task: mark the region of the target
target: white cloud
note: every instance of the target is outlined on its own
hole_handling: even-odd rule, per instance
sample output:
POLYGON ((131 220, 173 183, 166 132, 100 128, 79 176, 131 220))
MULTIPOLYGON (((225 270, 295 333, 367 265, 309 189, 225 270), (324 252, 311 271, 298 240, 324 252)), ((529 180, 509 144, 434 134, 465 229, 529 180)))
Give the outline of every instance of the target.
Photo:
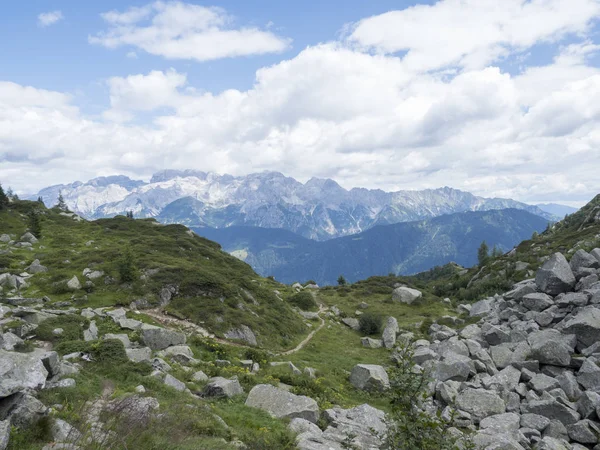
POLYGON ((110 28, 106 31, 89 37, 89 43, 102 45, 108 48, 116 48, 124 45, 136 47, 154 55, 158 55, 171 59, 191 59, 199 61, 206 61, 224 58, 282 52, 288 48, 291 41, 275 34, 255 27, 234 28, 233 19, 221 8, 200 6, 177 1, 167 2, 158 1, 142 7, 131 8, 124 12, 111 11, 102 15, 110 28))
POLYGON ((38 25, 44 27, 52 25, 58 22, 64 18, 62 12, 58 10, 54 11, 38 14, 38 25))
MULTIPOLYGON (((141 176, 166 168, 188 168, 242 174, 266 169, 277 170, 304 180, 313 176, 334 178, 346 187, 363 186, 383 189, 419 189, 448 185, 481 195, 519 198, 520 200, 584 202, 600 191, 600 71, 589 62, 598 47, 583 31, 588 20, 574 11, 582 27, 567 24, 544 26, 553 33, 530 30, 527 39, 520 37, 506 51, 531 51, 530 47, 541 40, 554 39, 566 30, 582 30, 575 44, 558 42, 553 60, 548 64, 527 68, 522 73, 510 74, 494 66, 465 63, 490 50, 488 57, 478 60, 487 61, 498 55, 487 40, 484 46, 465 47, 463 42, 449 37, 448 54, 453 56, 441 65, 463 64, 458 70, 430 71, 438 51, 427 44, 409 51, 406 56, 363 52, 342 42, 310 46, 292 58, 257 71, 254 86, 246 91, 231 89, 218 93, 203 92, 202 86, 191 86, 186 74, 170 69, 107 79, 111 107, 103 114, 103 121, 82 115, 69 95, 0 82, 0 180, 22 190, 32 190, 51 184, 118 173, 141 176), (140 114, 152 118, 142 126, 135 120, 140 114), (428 64, 416 65, 410 51, 428 64)), ((155 4, 123 13, 112 13, 106 19, 117 27, 159 17, 155 4)), ((554 18, 552 1, 530 1, 524 8, 536 7, 541 17, 554 18)), ((474 6, 465 0, 461 4, 480 9, 491 3, 483 1, 474 6)), ((510 36, 528 35, 528 30, 511 31, 510 36)), ((431 32, 438 17, 420 31, 431 32)), ((429 9, 453 3, 444 1, 429 9)), ((572 7, 588 4, 579 0, 572 7)))
POLYGON ((399 11, 392 11, 364 19, 350 27, 347 40, 358 47, 386 54, 406 51, 405 61, 408 66, 416 70, 431 70, 453 65, 458 65, 470 68, 480 68, 512 52, 526 49, 541 41, 555 41, 570 33, 581 33, 587 30, 592 20, 600 15, 600 3, 596 0, 445 0, 441 0, 432 5, 418 5, 399 11))

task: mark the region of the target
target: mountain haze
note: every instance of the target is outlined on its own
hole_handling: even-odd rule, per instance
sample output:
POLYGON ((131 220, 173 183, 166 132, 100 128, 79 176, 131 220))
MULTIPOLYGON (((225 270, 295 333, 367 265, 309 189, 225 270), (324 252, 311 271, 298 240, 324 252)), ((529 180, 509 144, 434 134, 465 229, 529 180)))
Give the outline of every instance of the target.
POLYGON ((247 226, 288 230, 304 237, 320 241, 359 233, 375 226, 420 220, 458 212, 495 210, 509 208, 521 209, 547 219, 554 219, 554 216, 534 206, 508 199, 479 197, 469 193, 447 187, 427 190, 387 192, 361 188, 345 189, 331 179, 312 178, 304 184, 277 172, 256 173, 241 177, 189 170, 185 171, 165 170, 154 175, 148 183, 119 176, 94 179, 86 183, 77 182, 66 185, 57 185, 43 189, 38 194, 48 206, 54 205, 61 191, 70 209, 87 218, 111 217, 132 210, 137 218, 152 217, 164 223, 180 223, 188 226, 222 228, 233 226, 247 226))
POLYGON ((321 284, 335 284, 339 275, 343 275, 350 283, 374 275, 386 275, 390 273, 405 275, 417 273, 452 261, 467 267, 476 264, 478 247, 484 239, 490 247, 496 245, 505 252, 523 240, 529 238, 534 231, 540 232, 548 225, 546 220, 529 212, 515 209, 458 213, 425 220, 374 227, 362 233, 321 242, 310 240, 284 230, 274 230, 249 227, 231 227, 222 229, 194 228, 195 232, 206 238, 220 243, 226 251, 244 260, 263 276, 273 275, 277 280, 287 283, 312 279, 321 284))

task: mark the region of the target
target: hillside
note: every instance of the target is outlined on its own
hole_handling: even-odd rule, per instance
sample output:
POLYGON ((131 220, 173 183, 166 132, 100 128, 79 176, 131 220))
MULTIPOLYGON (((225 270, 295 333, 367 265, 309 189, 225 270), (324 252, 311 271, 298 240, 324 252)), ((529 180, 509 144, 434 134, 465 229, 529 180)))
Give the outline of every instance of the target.
POLYGON ((215 228, 234 226, 247 226, 284 229, 308 238, 320 241, 362 232, 375 226, 428 219, 442 215, 468 211, 484 211, 510 208, 521 209, 550 220, 559 219, 535 206, 508 199, 479 197, 467 192, 449 188, 388 192, 375 189, 354 188, 347 190, 333 180, 313 178, 303 183, 277 172, 256 173, 239 177, 189 170, 184 171, 166 170, 154 175, 149 182, 131 180, 125 176, 101 177, 84 183, 78 182, 44 188, 31 199, 37 199, 39 195, 48 206, 54 206, 61 191, 70 209, 87 218, 111 217, 133 211, 137 218, 152 217, 164 223, 179 223, 189 226, 207 226, 215 228))
POLYGON ((483 240, 491 247, 496 246, 505 252, 535 232, 541 232, 547 225, 546 220, 525 211, 508 209, 486 212, 470 212, 446 215, 423 221, 403 223, 376 227, 356 235, 320 242, 309 240, 283 230, 272 230, 249 227, 231 227, 222 229, 194 228, 195 232, 221 244, 225 250, 241 258, 263 275, 273 275, 277 280, 288 283, 300 280, 314 280, 321 284, 335 284, 339 275, 343 275, 350 283, 371 276, 392 273, 401 275, 414 274, 451 261, 468 268, 477 262, 477 249, 483 240))
POLYGON ((415 277, 420 280, 428 280, 428 289, 440 296, 450 296, 468 300, 474 300, 484 295, 493 294, 506 290, 515 283, 531 277, 550 255, 556 252, 572 254, 579 249, 590 251, 600 243, 600 194, 581 209, 549 227, 545 231, 522 242, 513 250, 481 267, 476 266, 465 272, 458 270, 454 266, 436 267, 415 277))
POLYGON ((27 226, 27 214, 33 210, 39 210, 43 225, 41 246, 32 251, 29 247, 12 249, 0 255, 0 268, 17 276, 36 259, 49 270, 26 280, 28 287, 19 289, 19 294, 25 297, 37 297, 50 296, 54 302, 72 301, 74 296, 78 305, 93 307, 120 305, 129 306, 132 302, 165 307, 171 312, 198 324, 221 336, 242 324, 249 326, 256 335, 259 344, 273 348, 290 346, 304 331, 295 314, 273 292, 277 289, 285 295, 285 287, 260 277, 245 263, 221 251, 219 245, 193 234, 183 225, 161 225, 152 219, 132 220, 122 216, 89 222, 76 220, 72 216, 55 209, 47 209, 36 202, 23 201, 0 213, 0 234, 22 236, 27 226), (119 274, 119 265, 127 248, 130 252, 135 271, 132 281, 123 283, 119 274), (66 283, 77 276, 81 289, 70 289, 66 283), (94 273, 93 278, 83 275, 85 269, 94 273))

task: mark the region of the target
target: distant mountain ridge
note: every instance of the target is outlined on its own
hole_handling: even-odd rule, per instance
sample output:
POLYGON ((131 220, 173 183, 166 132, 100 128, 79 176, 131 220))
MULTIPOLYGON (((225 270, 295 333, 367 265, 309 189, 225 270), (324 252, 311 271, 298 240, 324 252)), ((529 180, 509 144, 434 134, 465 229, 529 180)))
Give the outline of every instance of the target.
POLYGON ((392 273, 399 275, 411 275, 452 261, 468 268, 477 263, 477 249, 484 240, 492 247, 496 244, 504 253, 531 236, 535 232, 541 232, 547 227, 547 220, 523 210, 507 209, 498 210, 457 213, 420 221, 374 227, 362 233, 321 242, 307 239, 285 230, 276 230, 251 227, 207 228, 193 228, 197 234, 221 244, 224 250, 245 261, 263 276, 273 275, 280 282, 289 283, 312 279, 321 284, 335 284, 339 275, 343 275, 350 283, 375 275, 385 275, 392 273))
POLYGON ((303 183, 277 172, 263 172, 240 177, 190 170, 165 170, 153 175, 150 182, 132 180, 125 176, 102 177, 91 180, 86 183, 78 182, 66 185, 56 185, 41 190, 35 197, 40 196, 48 206, 54 205, 60 191, 70 209, 87 218, 111 217, 132 210, 136 217, 153 217, 164 223, 180 223, 189 226, 206 226, 216 228, 243 226, 284 229, 311 239, 324 240, 359 233, 375 226, 419 220, 466 211, 482 211, 512 208, 524 210, 546 219, 555 220, 554 216, 537 207, 509 199, 479 197, 469 193, 447 187, 437 189, 389 192, 362 188, 344 189, 333 180, 313 178, 303 183))
POLYGON ((553 203, 546 203, 544 204, 537 204, 536 206, 541 209, 541 210, 558 217, 562 219, 565 215, 572 214, 578 211, 579 209, 565 205, 553 203))

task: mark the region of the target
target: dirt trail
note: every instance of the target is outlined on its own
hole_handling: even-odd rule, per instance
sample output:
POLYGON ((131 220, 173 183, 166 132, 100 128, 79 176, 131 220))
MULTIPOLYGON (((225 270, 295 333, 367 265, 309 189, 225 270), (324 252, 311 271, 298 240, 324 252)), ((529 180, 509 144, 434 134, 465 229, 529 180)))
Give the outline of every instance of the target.
MULTIPOLYGON (((142 310, 141 313, 150 316, 162 325, 178 327, 188 334, 198 334, 204 337, 212 339, 217 342, 226 345, 250 349, 254 347, 219 338, 204 328, 187 320, 182 320, 169 315, 158 307, 154 309, 142 310)), ((274 352, 274 355, 278 355, 283 356, 292 354, 301 350, 311 341, 315 334, 321 330, 325 324, 325 320, 320 315, 328 309, 324 305, 320 304, 318 313, 320 322, 320 325, 314 330, 301 342, 293 349, 282 352, 274 352)))

